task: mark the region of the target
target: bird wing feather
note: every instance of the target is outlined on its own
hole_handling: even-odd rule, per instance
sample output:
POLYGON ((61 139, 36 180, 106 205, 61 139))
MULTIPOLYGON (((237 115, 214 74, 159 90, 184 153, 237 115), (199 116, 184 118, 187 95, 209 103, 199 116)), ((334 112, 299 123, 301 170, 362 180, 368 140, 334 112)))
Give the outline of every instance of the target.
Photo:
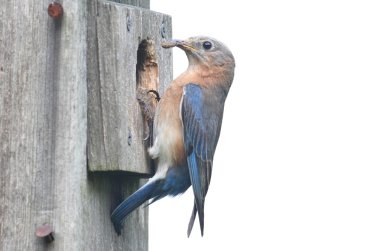
POLYGON ((225 97, 224 93, 218 93, 218 89, 202 87, 196 84, 190 83, 185 85, 181 104, 181 115, 184 133, 184 143, 187 156, 187 161, 192 185, 195 198, 195 204, 197 211, 193 210, 188 229, 188 235, 190 235, 196 212, 198 212, 202 236, 203 235, 204 219, 204 205, 205 197, 207 193, 211 178, 213 157, 219 137, 221 127, 225 97))

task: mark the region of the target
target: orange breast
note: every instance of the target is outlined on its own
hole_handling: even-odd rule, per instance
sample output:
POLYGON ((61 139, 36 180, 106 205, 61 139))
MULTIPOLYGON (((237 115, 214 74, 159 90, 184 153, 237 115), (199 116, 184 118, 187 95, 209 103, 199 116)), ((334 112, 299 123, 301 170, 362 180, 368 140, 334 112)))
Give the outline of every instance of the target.
POLYGON ((165 94, 160 101, 159 106, 159 116, 157 116, 155 121, 156 127, 156 133, 160 140, 160 144, 159 148, 160 154, 160 158, 166 158, 170 162, 175 165, 183 163, 186 159, 185 154, 183 136, 183 132, 182 123, 180 117, 180 103, 182 95, 182 87, 173 85, 166 90, 165 94))

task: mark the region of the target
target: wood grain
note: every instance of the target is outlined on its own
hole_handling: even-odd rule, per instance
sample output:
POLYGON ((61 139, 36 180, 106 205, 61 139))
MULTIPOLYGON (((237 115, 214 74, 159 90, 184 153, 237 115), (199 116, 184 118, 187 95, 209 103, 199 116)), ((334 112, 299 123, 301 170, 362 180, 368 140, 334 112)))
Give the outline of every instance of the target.
MULTIPOLYGON (((110 221, 110 213, 119 202, 139 187, 145 180, 119 172, 88 172, 87 165, 91 163, 101 166, 108 163, 91 161, 91 156, 103 151, 107 146, 108 151, 100 156, 122 170, 140 173, 147 172, 143 144, 140 140, 142 118, 135 100, 135 82, 136 74, 135 70, 137 50, 140 41, 150 35, 158 42, 159 36, 152 35, 165 19, 170 36, 170 17, 156 13, 148 15, 150 11, 110 2, 66 0, 60 1, 65 11, 61 20, 54 20, 47 15, 47 7, 51 1, 43 0, 18 1, 14 0, 0 0, 0 235, 0 250, 148 250, 148 208, 140 208, 128 217, 122 236, 117 236, 110 221), (107 130, 101 129, 101 139, 104 135, 113 140, 99 146, 104 149, 87 154, 88 150, 96 149, 87 147, 94 132, 90 130, 98 111, 108 109, 112 105, 116 110, 97 118, 107 130), (34 235, 36 228, 46 223, 53 227, 55 240, 50 244, 34 235), (126 31, 126 15, 133 16, 132 32, 126 31), (125 136, 132 132, 132 146, 124 144, 125 136), (102 107, 94 107, 98 97, 103 101, 102 107), (114 150, 123 157, 114 156, 114 150)), ((171 77, 171 56, 157 49, 161 93, 171 77)))
POLYGON ((88 137, 88 166, 91 171, 102 171, 119 170, 148 175, 152 174, 149 157, 144 146, 144 118, 137 100, 137 91, 138 87, 157 89, 161 94, 172 78, 171 65, 171 51, 163 49, 160 44, 163 38, 161 30, 165 27, 166 36, 171 36, 171 20, 168 16, 143 9, 107 2, 99 3, 95 11, 96 13, 95 28, 90 28, 95 35, 96 39, 88 43, 93 44, 88 59, 96 63, 89 62, 88 77, 89 102, 88 113, 89 132, 88 137), (149 40, 153 47, 155 67, 137 67, 140 63, 137 58, 139 45, 149 40), (154 84, 144 83, 140 87, 137 78, 140 72, 152 72, 150 80, 154 84))

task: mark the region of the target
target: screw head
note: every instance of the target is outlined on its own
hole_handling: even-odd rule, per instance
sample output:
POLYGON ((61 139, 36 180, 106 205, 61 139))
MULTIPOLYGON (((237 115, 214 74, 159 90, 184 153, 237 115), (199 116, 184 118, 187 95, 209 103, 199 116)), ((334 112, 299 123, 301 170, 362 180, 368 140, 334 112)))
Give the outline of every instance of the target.
POLYGON ((130 16, 127 16, 127 31, 129 32, 131 30, 132 24, 132 20, 130 16))
POLYGON ((128 136, 127 142, 130 147, 132 143, 132 136, 131 131, 129 131, 128 136))
POLYGON ((167 36, 167 31, 166 26, 164 21, 161 25, 160 29, 160 33, 162 38, 166 38, 167 36))

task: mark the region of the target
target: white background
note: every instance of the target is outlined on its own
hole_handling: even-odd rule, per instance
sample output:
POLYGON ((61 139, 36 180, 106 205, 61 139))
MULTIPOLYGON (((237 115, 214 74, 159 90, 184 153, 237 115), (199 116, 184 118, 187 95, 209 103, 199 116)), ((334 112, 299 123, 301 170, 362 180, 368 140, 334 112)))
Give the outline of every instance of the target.
MULTIPOLYGON (((150 206, 150 251, 223 250, 366 250, 380 250, 380 1, 339 1, 335 0, 303 1, 266 0, 260 1, 151 0, 151 9, 171 15, 173 19, 173 37, 181 39, 196 35, 210 35, 224 42, 235 55, 236 63, 235 79, 227 99, 222 130, 214 161, 213 177, 206 201, 205 216, 205 237, 200 237, 198 220, 189 239, 186 235, 187 225, 191 214, 193 199, 192 190, 177 198, 166 198, 150 206)), ((186 69, 187 59, 180 49, 174 48, 174 77, 186 69)))

